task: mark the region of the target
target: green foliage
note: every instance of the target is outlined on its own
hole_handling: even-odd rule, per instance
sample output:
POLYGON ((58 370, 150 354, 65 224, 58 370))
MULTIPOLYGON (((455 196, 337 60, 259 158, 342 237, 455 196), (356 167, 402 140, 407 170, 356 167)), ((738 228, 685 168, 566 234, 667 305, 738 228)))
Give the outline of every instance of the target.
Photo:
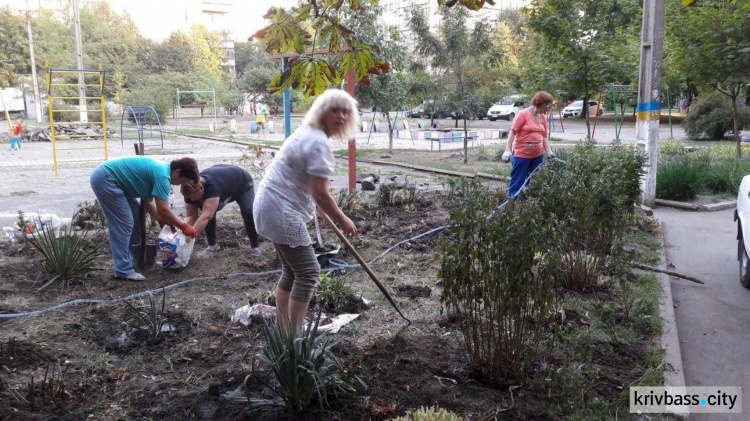
MULTIPOLYGON (((333 394, 354 392, 357 384, 364 388, 368 387, 359 378, 348 371, 330 350, 344 339, 342 337, 332 342, 324 335, 316 333, 320 318, 319 312, 314 323, 308 324, 301 337, 297 338, 286 329, 282 329, 276 324, 265 319, 263 330, 266 345, 260 347, 260 353, 256 354, 253 360, 253 374, 247 376, 238 390, 247 389, 247 382, 252 379, 262 382, 277 396, 290 414, 295 414, 308 406, 316 399, 321 408, 328 406, 328 395, 333 394), (277 384, 272 385, 256 372, 261 363, 267 368, 277 384)), ((243 398, 234 398, 234 400, 250 403, 253 408, 279 404, 255 398, 249 395, 243 398)))
POLYGON ((272 53, 296 52, 302 55, 289 61, 289 66, 285 72, 275 75, 271 84, 271 92, 282 91, 291 87, 304 92, 306 96, 319 95, 330 86, 336 86, 347 76, 350 70, 354 71, 357 82, 369 83, 369 74, 388 72, 389 63, 381 57, 376 46, 363 41, 341 19, 342 14, 349 10, 356 14, 363 9, 368 0, 312 0, 300 6, 292 8, 288 11, 278 7, 271 8, 265 16, 273 23, 255 33, 253 37, 265 43, 267 52, 272 53), (306 55, 308 51, 320 50, 326 46, 331 55, 306 55))
POLYGON ((344 277, 340 276, 333 276, 323 273, 319 275, 318 282, 314 297, 316 302, 324 311, 335 311, 343 308, 354 296, 352 289, 346 282, 344 277))
POLYGON ((43 290, 57 281, 67 282, 73 279, 84 277, 96 269, 94 265, 98 250, 105 242, 92 244, 88 237, 89 230, 85 228, 79 232, 75 232, 71 227, 60 230, 59 236, 56 237, 52 229, 43 225, 35 224, 34 234, 29 240, 32 246, 43 255, 42 267, 51 278, 38 289, 43 290))
POLYGON ((658 165, 656 185, 656 196, 663 199, 676 200, 691 199, 702 190, 704 183, 704 173, 705 165, 690 156, 685 158, 672 160, 660 161, 658 165))
POLYGON ((596 148, 592 142, 578 146, 570 151, 565 164, 554 161, 547 165, 533 177, 527 192, 528 196, 539 200, 542 212, 546 219, 563 233, 567 245, 561 249, 568 251, 581 250, 598 255, 608 252, 611 246, 622 238, 633 217, 632 206, 640 197, 639 179, 643 174, 644 154, 629 146, 616 146, 609 148, 596 148))
POLYGON ((450 214, 452 226, 439 242, 441 263, 438 275, 443 280, 444 290, 441 300, 444 307, 458 318, 471 365, 477 376, 484 377, 520 380, 539 344, 544 341, 545 334, 555 327, 556 319, 548 317, 557 308, 554 281, 560 272, 550 259, 541 259, 539 253, 555 241, 556 233, 543 224, 539 207, 535 201, 513 201, 503 210, 497 208, 505 196, 487 189, 475 180, 461 180, 450 214), (538 321, 531 324, 527 320, 538 321))
POLYGON ((332 193, 336 201, 339 208, 343 211, 359 210, 363 208, 362 193, 360 190, 355 190, 351 193, 348 193, 348 191, 345 187, 336 191, 336 189, 332 189, 332 193))
POLYGON ((745 175, 750 174, 750 160, 732 157, 712 160, 711 165, 705 170, 705 183, 706 187, 715 192, 724 192, 737 194, 741 182, 745 175))
MULTIPOLYGON (((701 96, 691 104, 689 113, 684 123, 686 134, 692 138, 697 139, 718 140, 724 138, 725 134, 733 128, 733 111, 731 101, 727 96, 717 92, 713 92, 701 96)), ((740 126, 750 123, 750 111, 743 108, 739 114, 739 122, 740 126)))
POLYGON ((523 61, 527 76, 526 84, 534 90, 546 90, 554 95, 560 90, 566 91, 571 100, 583 96, 585 100, 598 93, 603 83, 616 83, 620 84, 637 83, 638 54, 640 49, 641 2, 636 0, 561 0, 555 1, 533 0, 525 11, 528 16, 528 26, 531 32, 529 47, 524 50, 523 61))
POLYGON ((123 323, 126 333, 135 330, 140 330, 146 332, 154 338, 159 336, 159 334, 166 330, 168 320, 165 315, 166 293, 166 289, 162 288, 162 295, 161 306, 159 307, 153 294, 148 290, 148 305, 137 307, 126 301, 126 317, 123 323))
POLYGON ((659 144, 659 157, 666 156, 670 156, 683 155, 687 153, 688 151, 680 142, 676 141, 670 141, 664 142, 659 144))
POLYGON ((376 202, 380 208, 403 205, 409 205, 416 202, 417 198, 416 184, 407 182, 405 187, 401 190, 399 190, 396 184, 381 184, 376 193, 376 202))
POLYGON ((465 419, 450 411, 436 406, 431 407, 422 407, 409 413, 405 416, 396 418, 394 421, 462 421, 465 419))

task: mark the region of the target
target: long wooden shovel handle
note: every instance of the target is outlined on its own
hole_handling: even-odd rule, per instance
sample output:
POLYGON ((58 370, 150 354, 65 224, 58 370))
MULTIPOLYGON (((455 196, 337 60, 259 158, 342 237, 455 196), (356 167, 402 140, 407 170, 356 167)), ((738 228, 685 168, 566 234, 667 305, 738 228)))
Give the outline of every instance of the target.
POLYGON ((318 213, 322 217, 342 242, 349 252, 353 255, 360 265, 366 272, 372 280, 385 296, 403 319, 407 321, 407 326, 411 325, 411 320, 405 317, 394 300, 389 293, 369 267, 368 265, 341 231, 337 228, 335 224, 323 210, 318 207, 317 209, 318 213))

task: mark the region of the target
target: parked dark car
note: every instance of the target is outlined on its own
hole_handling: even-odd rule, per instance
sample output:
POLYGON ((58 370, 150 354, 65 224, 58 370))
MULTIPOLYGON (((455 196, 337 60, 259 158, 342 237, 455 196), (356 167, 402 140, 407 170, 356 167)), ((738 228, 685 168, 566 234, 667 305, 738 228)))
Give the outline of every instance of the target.
MULTIPOLYGON (((468 119, 478 119, 483 120, 486 116, 486 110, 493 104, 490 102, 484 102, 480 101, 472 104, 469 109, 468 115, 468 119)), ((464 117, 463 113, 459 111, 452 111, 451 114, 451 118, 456 119, 463 119, 464 117)))
POLYGON ((426 101, 415 108, 410 110, 406 112, 407 117, 414 118, 425 118, 442 119, 448 117, 451 113, 446 107, 441 104, 434 101, 426 101))

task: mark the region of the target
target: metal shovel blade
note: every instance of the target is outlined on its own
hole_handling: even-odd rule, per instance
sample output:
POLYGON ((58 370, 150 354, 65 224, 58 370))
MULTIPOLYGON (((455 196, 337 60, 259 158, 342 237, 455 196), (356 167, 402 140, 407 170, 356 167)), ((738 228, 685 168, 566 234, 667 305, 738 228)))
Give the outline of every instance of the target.
POLYGON ((155 268, 157 261, 158 245, 154 243, 146 243, 145 247, 140 244, 131 246, 131 253, 133 260, 134 269, 139 272, 146 272, 155 268))

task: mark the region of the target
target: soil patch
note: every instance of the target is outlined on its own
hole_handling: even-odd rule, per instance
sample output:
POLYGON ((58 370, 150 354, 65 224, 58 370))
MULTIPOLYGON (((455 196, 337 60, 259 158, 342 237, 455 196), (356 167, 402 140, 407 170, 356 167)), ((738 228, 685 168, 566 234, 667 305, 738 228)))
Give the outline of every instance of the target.
MULTIPOLYGON (((469 376, 468 356, 455 320, 442 315, 436 255, 440 232, 407 242, 379 258, 371 267, 413 323, 408 329, 364 271, 353 269, 336 270, 335 275, 343 277, 354 293, 352 300, 327 314, 357 313, 361 315, 339 332, 346 339, 334 348, 335 355, 370 387, 359 397, 333 397, 327 410, 314 407, 292 418, 279 408, 248 414, 246 405, 229 399, 253 368, 253 357, 263 343, 262 322, 240 327, 229 322, 234 310, 248 303, 269 302, 276 285, 280 263, 270 243, 261 239, 262 256, 256 259, 249 254, 250 246, 239 214, 224 210, 219 216, 219 252, 204 257, 198 252, 207 244, 202 236, 188 266, 176 271, 155 270, 147 273, 147 281, 138 283, 114 280, 110 249, 104 246, 96 262, 100 269, 79 282, 36 291, 46 277, 39 267, 40 257, 33 249, 5 244, 0 252, 0 312, 9 313, 32 311, 83 298, 112 299, 185 281, 191 281, 166 292, 166 317, 172 328, 154 337, 140 331, 124 332, 125 304, 72 306, 38 317, 18 317, 1 322, 0 345, 15 337, 15 359, 8 363, 9 352, 0 352, 7 370, 0 368, 0 419, 121 420, 243 420, 387 420, 423 406, 437 404, 471 419, 559 419, 571 414, 578 395, 610 401, 620 399, 621 388, 643 376, 643 354, 656 335, 645 325, 639 331, 639 347, 599 338, 568 344, 541 356, 530 369, 528 384, 519 385, 505 380, 486 385, 469 376), (59 381, 68 393, 32 404, 20 398, 29 394, 29 378, 41 379, 49 361, 59 365, 65 374, 59 381), (578 367, 596 367, 586 384, 576 384, 563 375, 578 367), (371 302, 366 307, 359 296, 371 302)), ((449 203, 440 193, 430 193, 410 204, 383 208, 367 205, 362 209, 346 211, 360 231, 351 242, 368 263, 396 243, 448 224, 449 203)), ((570 311, 564 329, 589 329, 585 310, 570 311)), ((247 393, 254 398, 270 399, 275 397, 262 382, 250 383, 247 393)), ((335 258, 351 264, 356 260, 343 248, 335 258)), ((326 240, 336 235, 323 225, 320 232, 326 240)), ((148 300, 136 299, 133 305, 145 305, 148 300)), ((265 377, 268 369, 258 367, 265 377)), ((152 226, 152 239, 158 229, 152 226)))

